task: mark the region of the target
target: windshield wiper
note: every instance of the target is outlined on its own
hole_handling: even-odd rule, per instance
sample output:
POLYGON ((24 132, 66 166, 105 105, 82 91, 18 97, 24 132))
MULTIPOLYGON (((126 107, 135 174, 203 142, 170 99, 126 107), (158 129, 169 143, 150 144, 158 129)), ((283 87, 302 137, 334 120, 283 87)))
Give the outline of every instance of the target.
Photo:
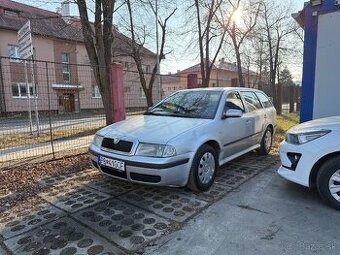
POLYGON ((164 116, 164 114, 162 114, 154 112, 148 112, 148 111, 143 114, 145 115, 151 115, 160 116, 164 116))

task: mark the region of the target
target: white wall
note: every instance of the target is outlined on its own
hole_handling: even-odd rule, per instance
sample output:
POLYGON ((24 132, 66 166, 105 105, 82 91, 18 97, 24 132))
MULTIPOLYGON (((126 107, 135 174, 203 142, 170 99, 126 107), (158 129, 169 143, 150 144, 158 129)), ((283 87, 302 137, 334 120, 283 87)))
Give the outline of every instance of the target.
POLYGON ((340 11, 332 13, 320 15, 318 22, 318 30, 317 47, 315 80, 314 103, 313 118, 328 117, 326 116, 340 115, 340 31, 340 11))

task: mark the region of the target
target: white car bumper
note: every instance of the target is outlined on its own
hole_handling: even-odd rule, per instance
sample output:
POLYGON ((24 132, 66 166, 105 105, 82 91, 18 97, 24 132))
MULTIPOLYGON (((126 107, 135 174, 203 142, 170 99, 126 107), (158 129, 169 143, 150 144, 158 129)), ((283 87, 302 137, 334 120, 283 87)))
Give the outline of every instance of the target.
POLYGON ((310 187, 310 174, 313 167, 316 162, 319 158, 319 157, 316 153, 315 147, 310 144, 295 145, 284 142, 282 142, 280 146, 280 157, 282 166, 278 170, 279 175, 286 179, 304 186, 310 187))

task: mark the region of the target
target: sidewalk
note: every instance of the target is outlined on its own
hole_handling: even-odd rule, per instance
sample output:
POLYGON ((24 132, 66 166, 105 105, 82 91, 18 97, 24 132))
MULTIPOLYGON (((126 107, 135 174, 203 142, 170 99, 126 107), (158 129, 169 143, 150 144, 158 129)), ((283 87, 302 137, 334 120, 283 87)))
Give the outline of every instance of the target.
POLYGON ((191 221, 181 230, 172 234, 166 243, 158 247, 154 253, 150 250, 148 254, 156 255, 171 254, 186 254, 190 255, 203 254, 208 255, 243 254, 259 254, 263 255, 282 254, 317 254, 338 255, 340 248, 339 212, 330 208, 323 203, 316 192, 312 192, 305 188, 288 182, 277 176, 275 167, 262 173, 240 187, 238 191, 230 193, 191 221))

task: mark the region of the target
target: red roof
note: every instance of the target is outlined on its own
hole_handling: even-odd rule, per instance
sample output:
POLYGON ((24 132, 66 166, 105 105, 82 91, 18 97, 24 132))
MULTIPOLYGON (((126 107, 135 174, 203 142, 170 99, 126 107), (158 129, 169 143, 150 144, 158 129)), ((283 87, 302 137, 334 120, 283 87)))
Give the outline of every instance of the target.
MULTIPOLYGON (((79 18, 71 18, 69 23, 65 22, 61 15, 57 13, 9 0, 0 0, 0 9, 12 11, 18 13, 18 16, 7 15, 2 11, 0 11, 0 28, 17 31, 29 20, 31 21, 31 27, 33 34, 57 38, 66 40, 83 42, 83 36, 79 22, 79 18)), ((113 49, 120 52, 126 55, 129 55, 131 50, 131 39, 124 35, 114 28, 113 32, 114 36, 113 49)), ((145 47, 140 47, 143 54, 155 56, 156 55, 145 47)))
POLYGON ((17 13, 17 16, 9 15, 4 12, 0 12, 0 28, 17 31, 29 20, 31 21, 31 29, 34 34, 46 36, 75 41, 83 41, 83 37, 80 30, 71 26, 63 20, 61 15, 56 13, 31 6, 23 4, 8 0, 0 0, 0 9, 11 11, 17 13))
MULTIPOLYGON (((224 61, 222 61, 217 64, 219 65, 214 64, 212 68, 212 70, 221 70, 233 72, 238 72, 238 69, 236 63, 232 63, 224 61)), ((181 73, 189 73, 200 72, 201 70, 200 64, 196 64, 196 65, 190 67, 182 71, 179 72, 181 73)), ((242 66, 242 70, 245 75, 248 71, 248 69, 243 67, 242 66)), ((250 74, 253 75, 257 75, 256 72, 254 72, 250 70, 250 74)))

